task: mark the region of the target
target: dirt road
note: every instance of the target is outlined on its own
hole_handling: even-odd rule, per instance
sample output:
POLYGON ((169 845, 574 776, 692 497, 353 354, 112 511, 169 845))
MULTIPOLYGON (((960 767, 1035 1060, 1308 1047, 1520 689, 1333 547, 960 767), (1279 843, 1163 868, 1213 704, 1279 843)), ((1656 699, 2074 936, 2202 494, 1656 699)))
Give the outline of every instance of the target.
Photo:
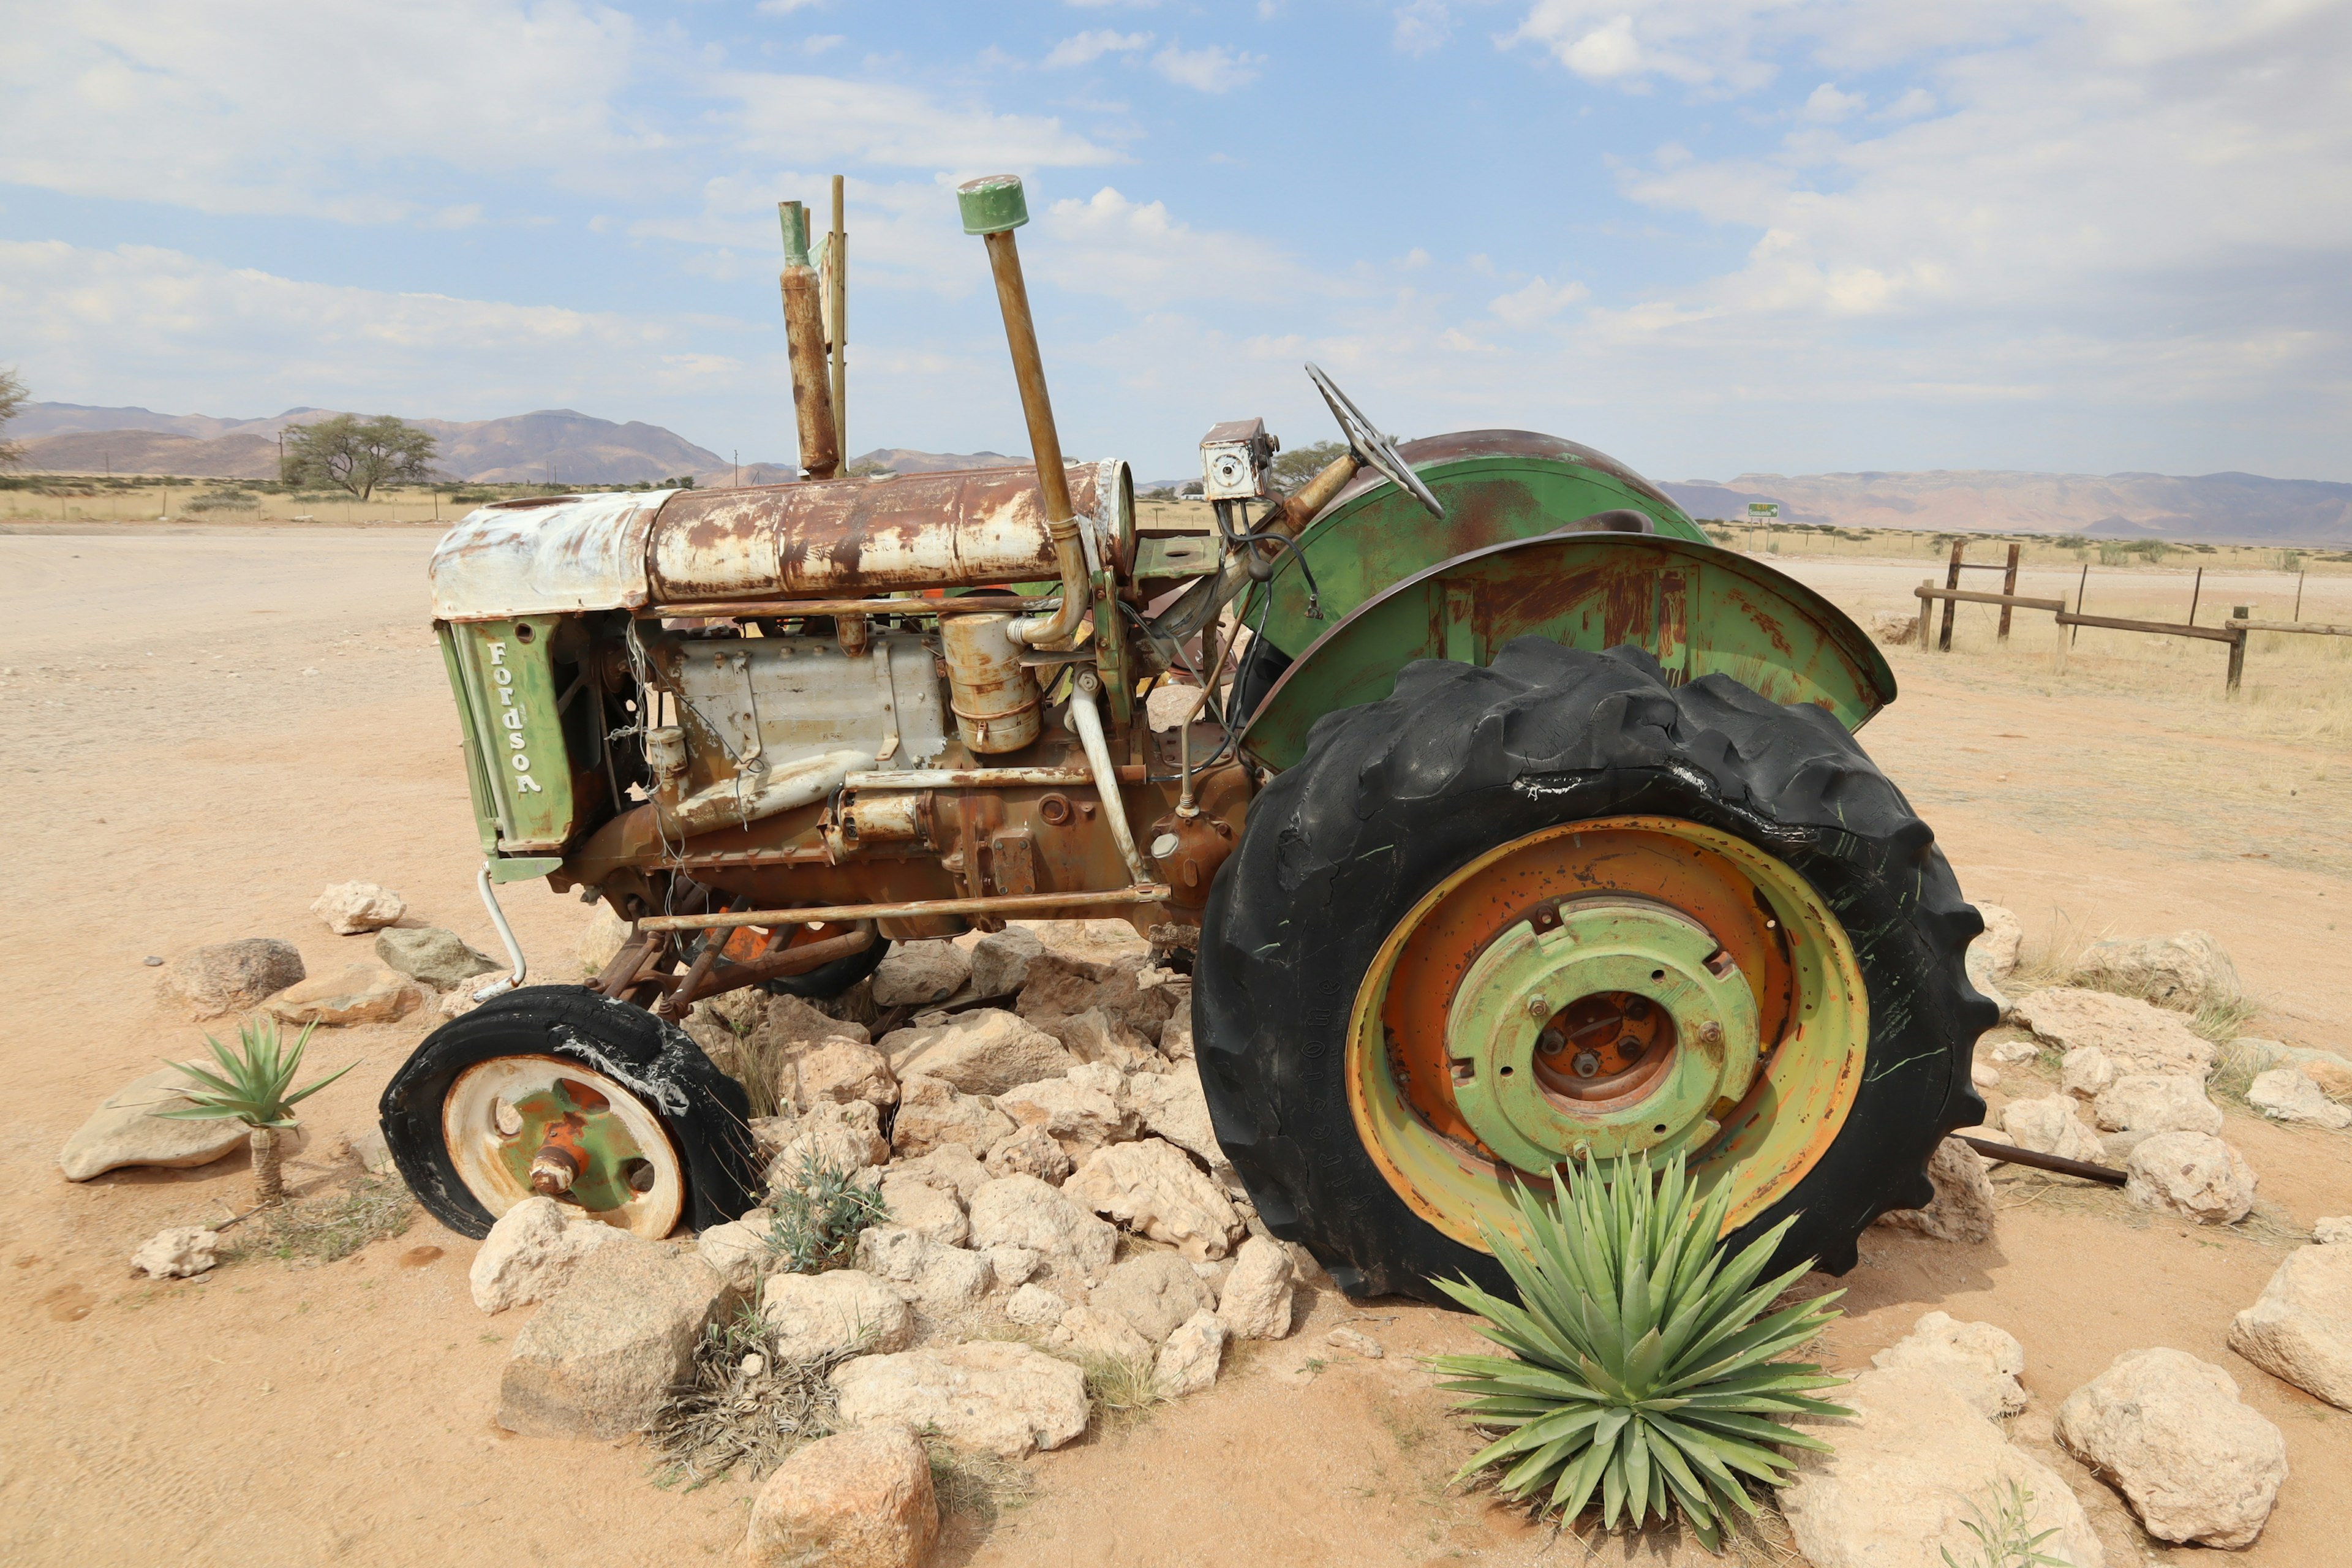
MULTIPOLYGON (((474 844, 446 688, 419 604, 431 531, 0 534, 0 690, 17 852, 0 918, 6 1012, 5 1219, 0 1219, 0 1402, 13 1415, 0 1455, 0 1561, 28 1563, 436 1564, 488 1559, 593 1564, 725 1561, 740 1529, 746 1489, 658 1490, 643 1447, 520 1440, 489 1423, 500 1363, 523 1316, 482 1317, 465 1291, 470 1245, 420 1219, 409 1234, 321 1268, 247 1261, 193 1282, 134 1282, 123 1259, 160 1226, 219 1218, 249 1190, 242 1156, 192 1172, 121 1172, 77 1187, 58 1174, 56 1151, 96 1100, 200 1035, 156 999, 144 956, 254 933, 294 940, 315 974, 368 956, 366 939, 331 937, 306 908, 324 883, 362 877, 401 889, 417 918, 495 943, 471 889, 474 844)), ((2039 652, 1970 653, 1944 660, 1898 649, 1905 696, 1864 738, 1937 828, 1972 897, 2010 903, 2035 933, 2064 918, 2131 934, 2201 925, 2223 940, 2266 1005, 2252 1030, 2306 1045, 2352 1047, 2352 772, 2321 693, 2233 706, 2084 653, 2062 680, 2039 652)), ((1292 1340, 1255 1349, 1214 1392, 1034 1463, 1034 1493, 957 1520, 942 1561, 987 1564, 1573 1563, 1582 1552, 1441 1485, 1467 1446, 1408 1354, 1468 1343, 1462 1319, 1396 1302, 1353 1306, 1326 1292, 1292 1340), (1321 1343, 1343 1321, 1388 1342, 1387 1359, 1362 1363, 1321 1343)), ((1874 1232, 1828 1352, 1855 1366, 1932 1308, 2000 1323, 2025 1342, 2035 1421, 2124 1349, 2171 1344, 2223 1365, 2286 1436, 2294 1474, 2249 1565, 2329 1562, 2352 1506, 2352 1420, 2240 1363, 2221 1344, 2230 1314, 2255 1297, 2296 1225, 2352 1208, 2352 1138, 2288 1131, 2232 1114, 2229 1133, 2261 1172, 2266 1225, 2193 1235, 2122 1209, 2016 1189, 1997 1244, 1966 1250, 1874 1232)), ((320 1034, 317 1066, 363 1065, 304 1107, 311 1138, 291 1174, 315 1189, 349 1173, 329 1156, 338 1136, 367 1125, 383 1082, 425 1029, 420 1020, 320 1034)), ((507 895, 515 927, 542 973, 559 973, 588 910, 527 883, 507 895)), ((1918 569, 1781 562, 1858 609, 1898 604, 1918 569)), ((2115 1564, 2144 1561, 2112 1494, 2058 1459, 2098 1516, 2115 1564)))

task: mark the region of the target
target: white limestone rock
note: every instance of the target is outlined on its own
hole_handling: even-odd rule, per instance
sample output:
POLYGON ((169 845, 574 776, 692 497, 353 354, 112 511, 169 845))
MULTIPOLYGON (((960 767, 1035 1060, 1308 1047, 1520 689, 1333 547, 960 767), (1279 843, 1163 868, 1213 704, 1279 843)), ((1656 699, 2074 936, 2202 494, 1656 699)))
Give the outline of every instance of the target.
POLYGON ((521 1201, 497 1220, 477 1251, 468 1273, 471 1297, 479 1310, 490 1314, 549 1299, 572 1279, 584 1260, 599 1248, 613 1245, 643 1245, 627 1233, 587 1216, 548 1197, 536 1195, 521 1201))
POLYGON ((2020 1380, 2025 1365, 2023 1347, 2012 1335, 1990 1323, 1958 1321, 1941 1311, 1931 1311, 1918 1320, 1911 1335, 1873 1356, 1872 1364, 1877 1368, 1910 1367, 1931 1371, 1948 1379, 1979 1415, 1992 1419, 2023 1411, 2028 1400, 2020 1380))
POLYGON ((1083 1302, 1071 1307, 1047 1336, 1051 1344, 1086 1362, 1106 1361, 1150 1364, 1155 1353, 1155 1346, 1122 1317, 1083 1302))
POLYGON ((1212 1260, 1224 1257, 1244 1232, 1242 1219, 1223 1193, 1178 1148, 1163 1140, 1153 1138, 1099 1149, 1083 1160, 1062 1189, 1095 1211, 1145 1236, 1178 1248, 1190 1260, 1212 1260))
POLYGON ((1014 1014, 993 1008, 974 1008, 929 1027, 899 1029, 878 1043, 901 1082, 913 1074, 938 1079, 970 1095, 998 1095, 1018 1085, 1062 1075, 1077 1061, 1056 1039, 1014 1014))
POLYGON ((804 1114, 819 1103, 864 1100, 879 1109, 896 1105, 900 1093, 886 1057, 874 1047, 844 1037, 821 1042, 788 1067, 793 1076, 793 1099, 797 1109, 804 1114))
POLYGON ((2307 1124, 2333 1130, 2352 1126, 2352 1109, 2334 1102, 2299 1066, 2273 1068, 2256 1076, 2247 1092, 2247 1101, 2265 1118, 2284 1122, 2307 1124))
POLYGON ((1202 1310, 1174 1330, 1161 1346, 1154 1366, 1153 1389, 1162 1399, 1174 1399, 1204 1391, 1214 1384, 1231 1331, 1214 1312, 1202 1310))
POLYGON ((998 1096, 997 1106, 1021 1126, 1042 1125, 1075 1163, 1081 1163, 1097 1148, 1134 1138, 1139 1127, 1137 1117, 1118 1103, 1115 1095, 1065 1075, 1017 1086, 998 1096))
POLYGON ((762 1483, 754 1498, 739 1561, 746 1568, 924 1568, 939 1534, 940 1516, 929 1456, 917 1432, 903 1425, 879 1424, 826 1436, 795 1449, 762 1483))
POLYGON ((1254 1235, 1244 1241, 1220 1292, 1217 1312, 1237 1338, 1279 1341, 1290 1332, 1297 1270, 1288 1253, 1278 1242, 1254 1235))
POLYGON ((517 1335, 502 1376, 498 1423, 523 1436, 610 1440, 648 1426, 675 1387, 691 1374, 694 1354, 708 1328, 730 1313, 742 1297, 692 1253, 630 1238, 628 1245, 605 1244, 517 1335))
POLYGON ((1054 1187, 1033 1176, 1013 1175, 992 1180, 976 1191, 969 1209, 972 1238, 977 1248, 1013 1246, 1032 1248, 1044 1256, 1056 1279, 1098 1279, 1108 1272, 1118 1248, 1118 1230, 1054 1187))
POLYGON ((59 1167, 68 1181, 82 1182, 111 1170, 132 1166, 188 1168, 215 1162, 247 1144, 249 1130, 234 1120, 166 1118, 155 1113, 194 1104, 180 1091, 192 1086, 192 1080, 179 1069, 169 1068, 137 1078, 108 1097, 68 1140, 59 1154, 59 1167))
POLYGON ((971 948, 969 983, 974 995, 990 998, 1017 994, 1026 980, 1031 961, 1045 952, 1045 944, 1033 931, 1022 926, 1008 926, 1005 930, 983 936, 971 948))
POLYGON ((1033 1284, 1023 1284, 1012 1292, 1005 1302, 1005 1315, 1013 1321, 1030 1327, 1050 1329, 1058 1324, 1070 1308, 1070 1303, 1055 1293, 1033 1284))
POLYGON ((424 991, 407 976, 379 963, 351 964, 338 974, 311 977, 275 994, 263 1004, 263 1010, 284 1024, 340 1026, 363 1023, 398 1021, 424 1004, 424 991))
POLYGON ((2215 1054, 2212 1045, 2191 1032, 2179 1013, 2137 999, 2074 986, 2061 986, 2035 992, 2018 1000, 2013 1010, 2016 1020, 2038 1038, 2063 1052, 2085 1046, 2097 1046, 2120 1072, 2187 1074, 2201 1080, 2210 1075, 2215 1054))
POLYGON ((269 996, 304 980, 307 974, 300 954, 291 942, 273 938, 250 938, 201 946, 175 956, 158 977, 158 992, 164 999, 184 1005, 191 1017, 200 1020, 250 1010, 269 996))
POLYGON ((1215 1294, 1182 1258, 1171 1252, 1141 1252, 1117 1263, 1087 1297, 1090 1306, 1123 1319, 1155 1347, 1163 1342, 1175 1329, 1196 1314, 1215 1309, 1215 1294))
POLYGON ((962 1247, 969 1238, 969 1226, 964 1208, 951 1191, 944 1191, 890 1168, 884 1168, 879 1189, 891 1223, 913 1230, 936 1242, 950 1247, 962 1247))
POLYGON ((2076 1116, 2077 1101, 2063 1093, 2039 1099, 2013 1100, 2003 1110, 2001 1124, 2009 1141, 2017 1147, 2078 1161, 2100 1163, 2106 1156, 2098 1136, 2076 1116))
POLYGON ((1874 1223, 1937 1239, 1972 1245, 1990 1240, 1995 1231, 1997 1207, 1984 1157, 1957 1137, 1948 1137, 1938 1144, 1926 1167, 1936 1194, 1924 1208, 1888 1211, 1874 1223))
POLYGON ((203 1226, 171 1226, 156 1234, 132 1253, 131 1259, 132 1268, 148 1279, 191 1278, 205 1272, 216 1265, 221 1237, 217 1231, 203 1226))
POLYGON ((2093 1100, 2117 1079, 2116 1069, 2103 1049, 2095 1046, 2080 1046, 2066 1052, 2061 1062, 2061 1089, 2064 1092, 2084 1100, 2093 1100))
POLYGON ((1046 1121, 1024 1123, 1018 1131, 998 1142, 989 1152, 983 1167, 990 1176, 1029 1174, 1058 1187, 1076 1167, 1069 1152, 1052 1136, 1046 1121))
POLYGON ((2352 1410, 2352 1223, 2339 1219, 2320 1221, 2323 1244, 2297 1249, 2282 1261, 2253 1306, 2237 1314, 2228 1333, 2229 1347, 2253 1364, 2339 1409, 2352 1410))
POLYGON ((1089 1410, 1080 1367, 1021 1343, 980 1342, 949 1347, 859 1357, 836 1369, 832 1375, 844 1424, 855 1428, 890 1421, 919 1429, 935 1428, 950 1442, 1012 1458, 1058 1447, 1085 1431, 1089 1410))
POLYGON ((914 1339, 915 1320, 905 1301, 887 1283, 860 1269, 838 1269, 813 1276, 782 1272, 771 1275, 761 1287, 760 1311, 775 1335, 778 1353, 789 1359, 808 1360, 852 1350, 883 1354, 903 1349, 914 1339))
POLYGON ((961 1092, 943 1079, 921 1074, 900 1074, 900 1099, 893 1125, 892 1142, 900 1158, 925 1156, 950 1145, 960 1144, 973 1153, 991 1148, 1013 1131, 1013 1124, 991 1098, 961 1092))
POLYGON ((2084 952, 2072 978, 2075 984, 2139 998, 2176 1011, 2193 1014, 2209 1002, 2232 1002, 2243 994, 2240 979, 2230 956, 2208 932, 2191 930, 2173 935, 2136 940, 2112 939, 2095 943, 2084 952))
POLYGON ((950 998, 963 986, 971 972, 971 961, 963 950, 946 941, 919 941, 896 943, 877 967, 872 977, 872 994, 877 1006, 926 1006, 950 998))
POLYGON ((2142 1205, 2208 1224, 2232 1224, 2252 1209, 2257 1184, 2254 1173, 2242 1154, 2217 1136, 2191 1131, 2156 1133, 2135 1146, 2126 1163, 2126 1195, 2142 1205))
POLYGON ((2236 1384, 2223 1370, 2177 1350, 2156 1348, 2124 1352, 2104 1373, 2066 1398, 2056 1414, 2058 1441, 2120 1489, 2150 1535, 2160 1540, 2235 1549, 2250 1546, 2260 1534, 2288 1470, 2284 1439, 2276 1426, 2240 1402, 2236 1384))
POLYGON ((364 934, 395 923, 407 912, 405 903, 397 894, 373 882, 350 881, 328 886, 310 908, 338 935, 364 934))
POLYGON ((2181 1075, 2130 1073, 2120 1076, 2097 1095, 2092 1109, 2097 1124, 2102 1130, 2139 1133, 2186 1131, 2218 1134, 2223 1126, 2223 1112, 2208 1097, 2202 1079, 2181 1075))

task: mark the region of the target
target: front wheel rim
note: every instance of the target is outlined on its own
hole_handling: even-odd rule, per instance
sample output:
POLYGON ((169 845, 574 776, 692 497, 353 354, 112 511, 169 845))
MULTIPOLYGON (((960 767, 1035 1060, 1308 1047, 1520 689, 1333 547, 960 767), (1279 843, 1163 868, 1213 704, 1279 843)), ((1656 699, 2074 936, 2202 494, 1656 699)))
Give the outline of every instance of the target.
POLYGON ((533 1195, 548 1195, 581 1215, 656 1240, 667 1236, 684 1213, 687 1182, 685 1163, 663 1122, 632 1089, 599 1071, 551 1056, 523 1055, 491 1058, 467 1068, 453 1081, 443 1104, 442 1134, 450 1161, 466 1187, 495 1220, 533 1195), (562 1190, 544 1191, 533 1184, 534 1167, 561 1172, 562 1190))
POLYGON ((1702 1191, 1727 1180, 1736 1185, 1726 1229, 1746 1224, 1789 1193, 1836 1140, 1861 1084, 1869 1033, 1868 995, 1851 940, 1820 895, 1790 867, 1735 837, 1684 819, 1626 816, 1543 829, 1492 849, 1431 889, 1391 931, 1360 985, 1350 1018, 1346 1082, 1359 1136, 1385 1179, 1414 1212, 1454 1239, 1486 1250, 1486 1232, 1517 1229, 1516 1189, 1548 1182, 1561 1159, 1636 1152, 1684 1153, 1702 1191))

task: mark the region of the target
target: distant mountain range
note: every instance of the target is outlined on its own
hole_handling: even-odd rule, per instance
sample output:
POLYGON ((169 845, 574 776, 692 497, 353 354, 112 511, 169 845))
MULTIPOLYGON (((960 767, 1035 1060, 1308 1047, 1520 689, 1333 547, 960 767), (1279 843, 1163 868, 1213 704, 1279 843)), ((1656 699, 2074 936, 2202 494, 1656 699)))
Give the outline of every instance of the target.
MULTIPOLYGON (((1938 470, 1916 473, 1865 472, 1791 477, 1748 473, 1732 479, 1668 482, 1662 488, 1696 517, 1743 519, 1751 501, 1778 502, 1784 521, 1942 531, 2016 531, 2352 546, 2352 483, 2277 479, 2234 471, 2190 478, 2134 472, 2095 476, 1985 470, 1938 470)), ((797 467, 763 461, 736 466, 665 428, 638 422, 620 424, 559 408, 475 423, 413 419, 439 438, 441 471, 458 480, 572 488, 635 483, 689 474, 705 486, 791 482, 797 467)), ((29 404, 6 433, 26 447, 28 469, 266 479, 277 474, 278 432, 289 426, 331 416, 334 411, 303 407, 258 420, 167 415, 142 408, 29 404)), ((1025 458, 990 451, 949 455, 907 448, 876 448, 851 459, 903 473, 940 472, 1025 462, 1025 458)))

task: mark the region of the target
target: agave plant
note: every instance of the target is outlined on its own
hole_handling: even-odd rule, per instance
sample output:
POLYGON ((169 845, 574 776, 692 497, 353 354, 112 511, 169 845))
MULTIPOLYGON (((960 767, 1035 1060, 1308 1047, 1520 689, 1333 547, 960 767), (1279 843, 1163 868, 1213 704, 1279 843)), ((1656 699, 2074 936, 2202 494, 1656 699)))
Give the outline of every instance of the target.
POLYGON ((1851 1413, 1804 1393, 1843 1383, 1812 1364, 1777 1361, 1833 1318, 1837 1292, 1767 1315, 1767 1308, 1811 1263, 1757 1283, 1790 1221, 1784 1221, 1727 1260, 1720 1239, 1730 1200, 1730 1184, 1697 1197, 1679 1155, 1654 1175, 1646 1156, 1560 1169, 1556 1199, 1521 1189, 1519 1236, 1488 1231, 1488 1244, 1518 1289, 1519 1303, 1500 1300, 1465 1279, 1433 1283, 1486 1321, 1480 1331, 1511 1354, 1441 1356, 1434 1364, 1478 1426, 1508 1430, 1463 1467, 1455 1480, 1496 1466, 1501 1493, 1573 1521, 1598 1498, 1605 1530, 1681 1515, 1706 1548, 1718 1551, 1729 1510, 1753 1515, 1747 1480, 1780 1485, 1789 1468, 1774 1444, 1827 1451, 1830 1446, 1774 1418, 1851 1413))
POLYGON ((285 1049, 277 1022, 264 1018, 239 1026, 239 1048, 234 1052, 208 1035, 205 1037, 222 1070, 216 1074, 190 1063, 167 1063, 195 1081, 179 1091, 191 1104, 152 1114, 174 1119, 238 1121, 247 1126, 257 1202, 268 1205, 285 1198, 278 1145, 278 1131, 297 1125, 292 1106, 352 1070, 350 1066, 289 1093, 314 1025, 306 1026, 289 1051, 285 1049))

